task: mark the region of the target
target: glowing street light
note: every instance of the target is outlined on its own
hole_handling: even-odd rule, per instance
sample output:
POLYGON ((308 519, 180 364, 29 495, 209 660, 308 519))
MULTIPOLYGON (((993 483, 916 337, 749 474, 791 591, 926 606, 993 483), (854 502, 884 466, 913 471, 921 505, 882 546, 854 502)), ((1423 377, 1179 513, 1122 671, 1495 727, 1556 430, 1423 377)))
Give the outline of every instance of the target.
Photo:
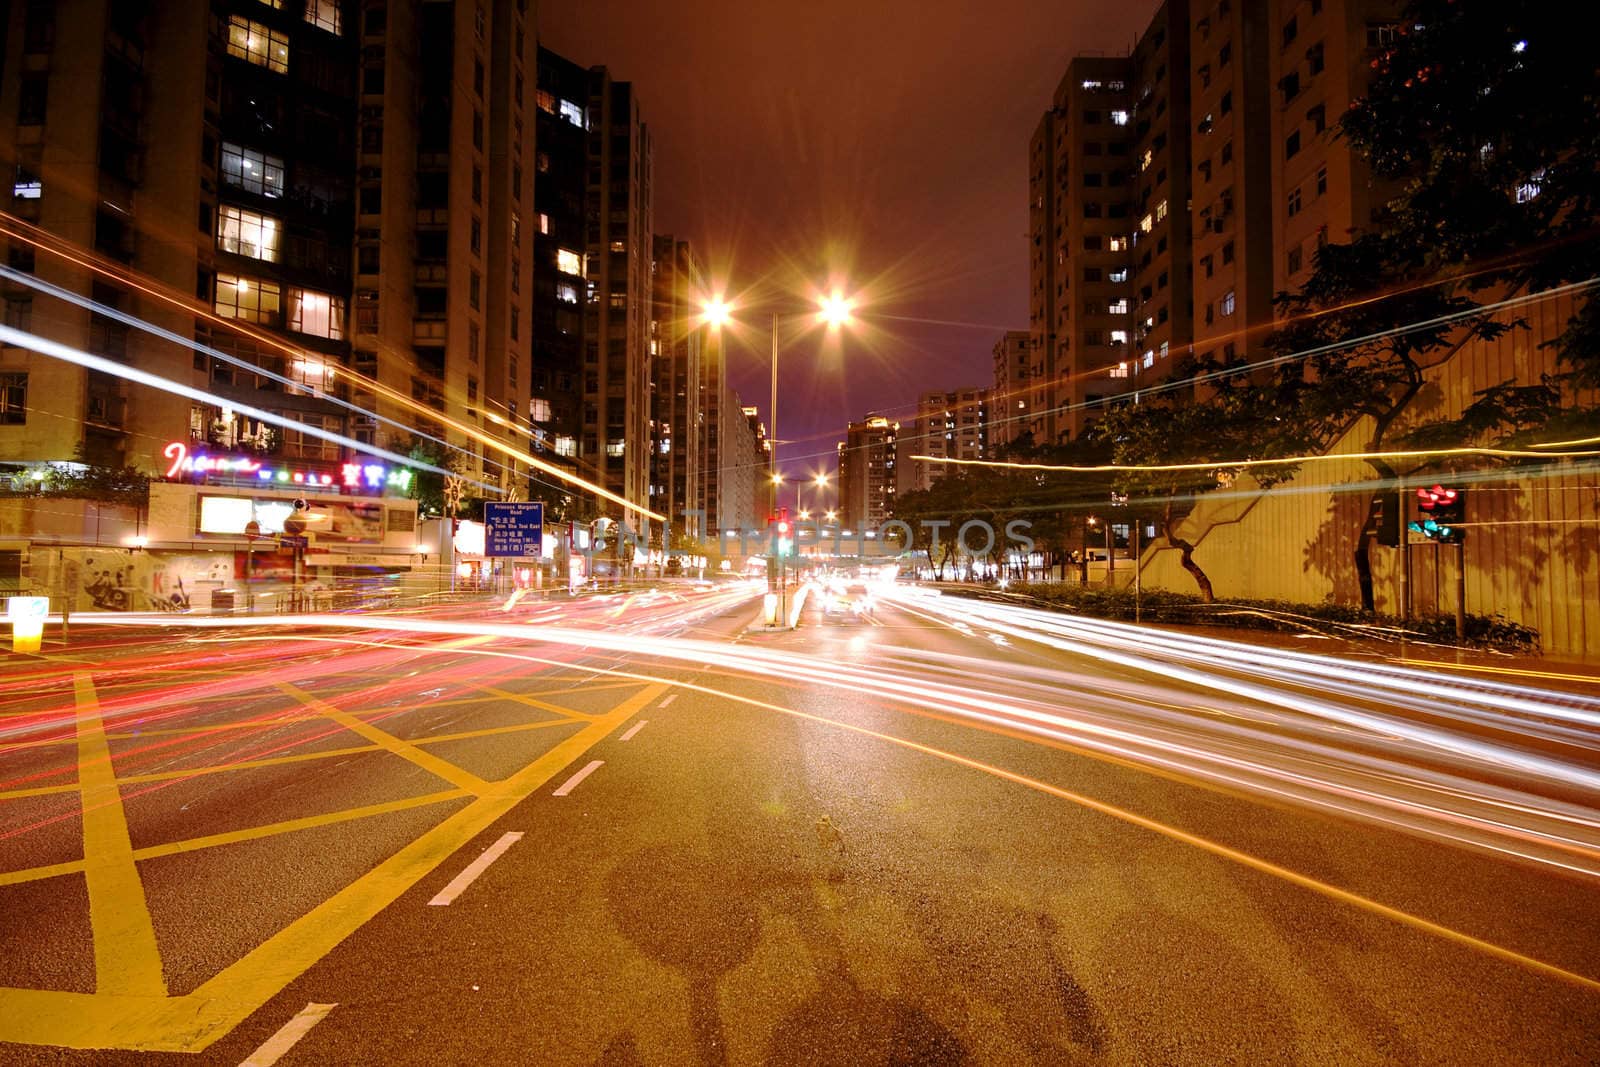
POLYGON ((702 309, 702 316, 705 323, 714 328, 721 328, 731 323, 731 307, 719 294, 703 304, 702 309))
POLYGON ((845 297, 837 289, 819 300, 818 321, 832 328, 842 327, 851 321, 854 301, 845 297))

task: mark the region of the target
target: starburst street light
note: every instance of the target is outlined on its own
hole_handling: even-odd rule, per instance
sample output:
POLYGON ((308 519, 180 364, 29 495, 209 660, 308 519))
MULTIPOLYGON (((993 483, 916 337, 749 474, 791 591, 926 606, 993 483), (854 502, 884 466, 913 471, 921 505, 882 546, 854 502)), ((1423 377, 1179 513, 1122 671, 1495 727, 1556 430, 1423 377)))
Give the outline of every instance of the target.
POLYGON ((819 299, 818 321, 832 328, 841 327, 851 322, 854 301, 844 296, 839 290, 835 289, 829 294, 819 299))
POLYGON ((731 322, 731 308, 720 295, 713 297, 703 305, 702 314, 705 323, 715 328, 720 328, 727 325, 731 322))

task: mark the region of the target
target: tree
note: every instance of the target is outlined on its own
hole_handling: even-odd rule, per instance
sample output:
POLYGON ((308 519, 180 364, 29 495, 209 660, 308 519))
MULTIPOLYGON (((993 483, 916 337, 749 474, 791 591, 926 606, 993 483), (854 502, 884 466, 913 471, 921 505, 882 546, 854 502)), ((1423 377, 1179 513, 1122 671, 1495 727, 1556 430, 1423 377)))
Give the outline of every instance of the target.
MULTIPOLYGON (((1171 391, 1111 407, 1094 426, 1094 434, 1109 443, 1115 463, 1126 468, 1115 473, 1114 490, 1127 497, 1133 514, 1152 513, 1163 539, 1180 553, 1181 566, 1193 577, 1204 602, 1216 599, 1211 579, 1194 559, 1195 545, 1177 533, 1179 524, 1192 510, 1197 497, 1232 482, 1244 468, 1239 462, 1290 456, 1306 443, 1299 423, 1285 421, 1280 413, 1294 408, 1286 392, 1299 393, 1298 382, 1257 385, 1245 379, 1224 379, 1227 383, 1213 395, 1196 402, 1171 391), (1205 463, 1197 469, 1155 469, 1205 463)), ((1291 475, 1297 467, 1290 463, 1249 468, 1257 483, 1266 488, 1291 475)), ((1180 365, 1179 377, 1189 376, 1199 364, 1180 365)))
MULTIPOLYGON (((1471 314, 1483 306, 1478 294, 1539 290, 1600 274, 1600 246, 1595 241, 1600 182, 1593 162, 1600 147, 1600 91, 1586 42, 1536 0, 1466 3, 1455 0, 1413 0, 1387 49, 1375 61, 1367 92, 1341 119, 1338 130, 1379 179, 1398 190, 1365 233, 1317 252, 1313 275, 1301 291, 1278 298, 1282 324, 1267 344, 1280 355, 1311 353, 1277 368, 1279 385, 1302 384, 1300 415, 1313 441, 1330 445, 1360 415, 1372 419, 1364 449, 1378 452, 1391 445, 1391 432, 1425 384, 1427 372, 1472 339, 1491 339, 1521 324, 1471 314)), ((1561 411, 1548 390, 1600 384, 1600 319, 1589 301, 1572 317, 1555 346, 1566 369, 1559 378, 1532 385, 1501 384, 1485 389, 1463 419, 1437 425, 1422 437, 1459 445, 1477 436, 1526 431, 1561 411)), ((1375 607, 1368 550, 1376 531, 1370 507, 1352 553, 1365 610, 1375 607)), ((1367 461, 1382 480, 1392 481, 1397 471, 1382 459, 1367 461)))

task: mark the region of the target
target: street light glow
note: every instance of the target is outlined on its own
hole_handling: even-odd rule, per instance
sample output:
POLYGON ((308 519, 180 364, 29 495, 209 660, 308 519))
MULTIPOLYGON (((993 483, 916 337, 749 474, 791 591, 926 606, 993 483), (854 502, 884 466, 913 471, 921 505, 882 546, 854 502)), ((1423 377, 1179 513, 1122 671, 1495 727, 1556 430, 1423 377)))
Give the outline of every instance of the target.
POLYGON ((843 296, 840 291, 836 290, 819 300, 818 321, 832 327, 841 327, 851 322, 854 301, 843 296))
POLYGON ((731 322, 731 307, 720 295, 712 298, 702 305, 702 315, 705 323, 714 328, 720 328, 727 325, 731 322))

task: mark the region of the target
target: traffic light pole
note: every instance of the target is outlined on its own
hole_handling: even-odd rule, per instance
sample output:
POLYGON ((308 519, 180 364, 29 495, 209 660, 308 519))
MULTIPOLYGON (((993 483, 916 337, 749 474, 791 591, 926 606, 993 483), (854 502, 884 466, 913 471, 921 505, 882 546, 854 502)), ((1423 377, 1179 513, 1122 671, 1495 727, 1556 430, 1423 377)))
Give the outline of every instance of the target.
POLYGON ((1411 568, 1410 535, 1409 525, 1405 520, 1408 499, 1405 493, 1404 476, 1397 472, 1394 499, 1397 510, 1396 522, 1398 545, 1400 554, 1399 567, 1399 615, 1403 622, 1409 621, 1411 612, 1411 568))
POLYGON ((1466 635, 1465 614, 1465 586, 1464 541, 1457 541, 1455 545, 1456 550, 1455 601, 1455 630, 1458 641, 1464 640, 1466 635))

